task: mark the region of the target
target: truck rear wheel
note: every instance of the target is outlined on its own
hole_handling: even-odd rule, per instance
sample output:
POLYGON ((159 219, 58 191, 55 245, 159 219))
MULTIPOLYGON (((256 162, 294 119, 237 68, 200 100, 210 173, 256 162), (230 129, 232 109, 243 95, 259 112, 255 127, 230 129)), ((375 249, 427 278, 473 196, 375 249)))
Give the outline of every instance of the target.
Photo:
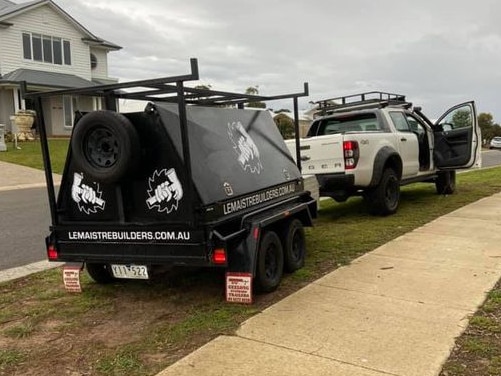
POLYGON ((456 182, 456 171, 443 171, 438 173, 435 183, 437 194, 443 194, 441 195, 449 194, 453 194, 455 190, 456 182))
POLYGON ((280 283, 283 274, 284 260, 283 250, 280 239, 274 231, 266 231, 263 235, 259 246, 256 272, 254 280, 256 289, 262 292, 270 292, 276 290, 280 283))
POLYGON ((140 153, 140 147, 137 133, 133 125, 124 115, 111 111, 95 111, 84 115, 76 125, 71 140, 72 158, 78 169, 91 178, 104 183, 110 183, 120 180, 137 166, 140 153))
POLYGON ((112 274, 112 273, 108 264, 96 263, 86 263, 86 268, 88 273, 92 279, 96 282, 100 284, 107 284, 113 282, 115 279, 112 274))
POLYGON ((400 184, 399 179, 395 171, 391 167, 384 170, 381 180, 378 185, 367 193, 367 200, 369 203, 371 214, 386 216, 387 215, 394 214, 397 210, 399 204, 400 192, 400 184))
POLYGON ((291 273, 303 267, 305 261, 306 249, 304 229, 301 221, 297 219, 293 219, 288 225, 284 231, 283 237, 284 241, 284 268, 286 272, 291 273))

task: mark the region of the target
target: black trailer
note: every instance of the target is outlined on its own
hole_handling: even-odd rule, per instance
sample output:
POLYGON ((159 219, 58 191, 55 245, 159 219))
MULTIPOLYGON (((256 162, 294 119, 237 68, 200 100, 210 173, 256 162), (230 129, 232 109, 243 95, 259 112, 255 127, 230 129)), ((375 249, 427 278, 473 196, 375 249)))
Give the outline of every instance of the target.
POLYGON ((171 266, 219 267, 227 269, 227 300, 248 302, 252 292, 246 289, 252 279, 255 287, 265 292, 272 291, 279 285, 283 271, 291 272, 303 266, 305 254, 304 226, 311 226, 316 213, 316 202, 304 188, 303 179, 268 111, 244 109, 245 103, 289 98, 293 100, 296 123, 296 142, 299 143, 298 111, 298 97, 309 95, 306 82, 302 93, 274 96, 258 96, 187 87, 185 81, 199 80, 197 60, 191 59, 191 74, 156 79, 47 92, 23 92, 24 97, 34 101, 46 176, 52 224, 46 240, 48 260, 84 265, 95 282, 106 283, 118 278, 149 278, 156 270, 171 266), (58 95, 83 95, 102 98, 105 110, 76 114, 60 188, 57 196, 54 185, 42 103, 44 98, 58 95), (117 113, 118 99, 133 99, 146 101, 144 111, 132 113, 117 113))

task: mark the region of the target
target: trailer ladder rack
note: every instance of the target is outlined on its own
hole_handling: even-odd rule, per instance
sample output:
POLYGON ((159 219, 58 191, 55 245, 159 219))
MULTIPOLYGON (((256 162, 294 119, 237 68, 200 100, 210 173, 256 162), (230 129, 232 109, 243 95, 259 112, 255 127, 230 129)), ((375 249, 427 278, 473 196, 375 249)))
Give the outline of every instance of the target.
POLYGON ((140 100, 144 101, 177 103, 182 102, 188 105, 217 106, 235 106, 243 109, 246 103, 260 101, 269 101, 290 98, 294 99, 309 95, 308 83, 304 83, 302 92, 274 96, 256 95, 215 90, 199 87, 188 87, 183 84, 187 81, 195 81, 199 79, 198 60, 194 58, 190 59, 191 73, 184 75, 126 82, 77 88, 62 89, 44 92, 28 92, 26 82, 21 82, 21 93, 24 98, 42 98, 65 95, 79 95, 97 97, 103 97, 106 102, 106 109, 116 111, 116 99, 140 100))

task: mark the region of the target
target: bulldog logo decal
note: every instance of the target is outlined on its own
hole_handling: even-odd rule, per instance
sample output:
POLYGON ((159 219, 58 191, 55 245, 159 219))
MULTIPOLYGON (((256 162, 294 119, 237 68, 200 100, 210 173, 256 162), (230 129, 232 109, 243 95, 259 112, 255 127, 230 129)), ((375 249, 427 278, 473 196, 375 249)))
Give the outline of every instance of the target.
POLYGON ((251 173, 255 173, 259 174, 263 168, 260 158, 259 150, 253 140, 244 128, 241 122, 228 123, 228 134, 230 139, 233 144, 233 147, 237 155, 238 160, 243 169, 251 173))

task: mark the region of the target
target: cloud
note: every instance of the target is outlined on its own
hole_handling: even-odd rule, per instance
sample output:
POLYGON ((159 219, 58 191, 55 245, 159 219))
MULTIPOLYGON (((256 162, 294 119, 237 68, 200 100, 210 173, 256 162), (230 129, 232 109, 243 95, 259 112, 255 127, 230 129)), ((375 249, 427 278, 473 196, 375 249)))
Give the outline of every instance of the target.
POLYGON ((310 83, 310 97, 300 100, 300 105, 307 108, 309 101, 367 90, 382 90, 407 94, 409 100, 421 105, 435 117, 456 101, 476 99, 480 111, 492 113, 497 121, 501 121, 501 110, 497 102, 497 91, 501 83, 499 65, 501 57, 501 30, 497 16, 501 11, 501 4, 496 0, 448 0, 436 1, 386 0, 318 1, 240 0, 183 1, 133 0, 55 0, 61 7, 96 35, 123 46, 123 50, 109 54, 109 75, 124 81, 189 73, 189 57, 198 57, 202 83, 221 90, 244 91, 247 87, 258 85, 261 93, 270 95, 301 91, 304 80, 310 83))

